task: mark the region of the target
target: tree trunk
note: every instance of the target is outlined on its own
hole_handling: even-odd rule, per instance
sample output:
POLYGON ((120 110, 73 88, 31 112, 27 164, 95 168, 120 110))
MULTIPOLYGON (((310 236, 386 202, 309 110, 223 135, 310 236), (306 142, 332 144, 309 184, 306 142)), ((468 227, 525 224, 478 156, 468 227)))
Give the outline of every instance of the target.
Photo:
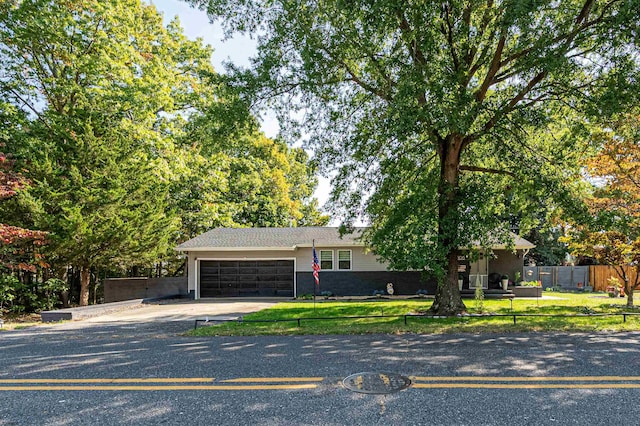
MULTIPOLYGON (((68 275, 69 270, 68 266, 65 266, 64 269, 57 269, 53 275, 53 277, 57 278, 63 281, 68 284, 69 284, 69 273, 68 275)), ((71 286, 69 285, 69 289, 61 292, 60 296, 63 308, 69 308, 70 288, 71 286)))
POLYGON ((438 281, 438 287, 434 302, 430 309, 431 313, 439 315, 454 315, 464 312, 466 308, 462 300, 458 286, 458 256, 459 252, 456 240, 456 234, 459 228, 458 203, 458 186, 460 159, 463 146, 463 139, 461 135, 451 135, 440 142, 438 149, 440 161, 440 183, 438 189, 439 206, 438 217, 438 239, 440 248, 444 249, 441 264, 446 272, 438 281))
POLYGON ((625 284, 625 289, 627 296, 627 307, 632 308, 634 307, 634 291, 638 286, 640 279, 640 266, 636 266, 635 271, 635 278, 632 284, 630 277, 625 284))
POLYGON ((439 280, 434 302, 430 308, 430 312, 437 315, 455 315, 466 311, 466 307, 463 302, 461 296, 457 282, 458 280, 458 252, 457 250, 448 254, 448 264, 446 276, 439 280))
POLYGON ((89 298, 90 271, 90 268, 87 266, 82 266, 80 269, 80 291, 79 306, 88 306, 89 298))

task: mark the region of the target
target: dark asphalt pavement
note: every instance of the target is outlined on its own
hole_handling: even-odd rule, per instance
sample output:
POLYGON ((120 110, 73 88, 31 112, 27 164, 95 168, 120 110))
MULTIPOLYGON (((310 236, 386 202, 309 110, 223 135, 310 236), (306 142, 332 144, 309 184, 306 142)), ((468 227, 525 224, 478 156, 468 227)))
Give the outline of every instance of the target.
POLYGON ((94 324, 84 329, 38 328, 0 333, 0 425, 112 425, 116 424, 265 425, 311 424, 320 425, 477 425, 638 424, 640 387, 640 333, 600 334, 420 335, 396 335, 191 338, 179 335, 193 326, 191 322, 149 323, 94 324), (359 394, 345 389, 340 381, 348 375, 366 371, 396 373, 414 378, 414 385, 406 390, 386 395, 359 394), (187 379, 209 379, 208 383, 191 383, 187 379), (198 389, 187 389, 183 386, 203 386, 198 389), (137 386, 133 390, 118 387, 137 386))

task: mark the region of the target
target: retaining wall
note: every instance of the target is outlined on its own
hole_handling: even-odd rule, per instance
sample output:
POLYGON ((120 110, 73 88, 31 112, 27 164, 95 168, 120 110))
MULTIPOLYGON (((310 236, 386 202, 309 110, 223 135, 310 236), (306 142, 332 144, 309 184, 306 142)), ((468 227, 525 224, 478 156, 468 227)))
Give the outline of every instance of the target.
POLYGON ((188 289, 187 276, 179 277, 134 278, 111 278, 103 280, 104 288, 104 295, 105 303, 115 302, 136 299, 158 298, 174 296, 186 296, 189 294, 188 289))

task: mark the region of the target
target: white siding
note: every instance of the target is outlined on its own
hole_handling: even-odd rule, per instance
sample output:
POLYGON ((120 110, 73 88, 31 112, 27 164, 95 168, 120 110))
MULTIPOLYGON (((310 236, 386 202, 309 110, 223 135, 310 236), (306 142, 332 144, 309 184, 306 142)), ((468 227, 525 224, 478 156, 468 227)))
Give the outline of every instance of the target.
MULTIPOLYGON (((365 247, 315 247, 319 257, 319 250, 334 250, 334 270, 338 272, 337 265, 337 250, 352 250, 352 267, 351 271, 361 272, 372 271, 387 271, 386 264, 378 262, 375 255, 370 252, 365 254, 365 247)), ((297 272, 311 272, 313 259, 312 254, 312 248, 300 248, 295 252, 297 272)))
MULTIPOLYGON (((189 261, 189 290, 195 289, 195 259, 248 259, 290 259, 295 257, 296 261, 296 272, 312 272, 312 248, 300 248, 294 251, 222 251, 200 252, 192 252, 188 253, 189 261)), ((335 259, 337 250, 342 249, 347 249, 352 250, 352 267, 351 271, 361 272, 372 271, 387 271, 386 264, 378 262, 375 255, 370 252, 366 254, 364 247, 315 247, 319 257, 319 250, 333 250, 335 259)), ((337 272, 337 260, 334 259, 334 268, 337 272)))
POLYGON ((187 270, 188 276, 188 291, 195 291, 196 287, 196 273, 195 256, 193 255, 189 255, 188 258, 187 270))

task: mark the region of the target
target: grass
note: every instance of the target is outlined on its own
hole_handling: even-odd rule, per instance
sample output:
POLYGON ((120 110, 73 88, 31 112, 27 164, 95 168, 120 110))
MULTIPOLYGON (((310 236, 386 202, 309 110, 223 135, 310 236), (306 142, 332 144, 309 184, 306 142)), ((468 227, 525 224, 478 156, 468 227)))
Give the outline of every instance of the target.
POLYGON ((42 324, 40 314, 5 314, 1 316, 4 321, 2 328, 0 328, 0 332, 4 331, 17 330, 38 325, 42 324))
MULTIPOLYGON (((317 301, 315 311, 311 301, 281 303, 269 309, 245 316, 243 320, 275 320, 290 319, 290 322, 253 323, 249 322, 230 322, 218 325, 200 327, 188 333, 194 336, 230 335, 291 335, 314 334, 360 334, 379 333, 390 334, 413 333, 451 333, 458 332, 483 333, 541 331, 581 331, 585 332, 600 331, 640 331, 640 316, 628 316, 625 323, 621 316, 601 317, 518 317, 515 326, 512 317, 481 317, 421 318, 409 317, 405 326, 403 315, 424 313, 431 304, 430 300, 415 299, 409 300, 362 301, 353 302, 317 301), (379 316, 385 317, 338 319, 345 316, 379 316), (328 320, 304 320, 313 317, 333 318, 328 320), (302 318, 299 328, 296 318, 302 318)), ((631 312, 626 306, 626 298, 609 298, 606 293, 554 293, 544 293, 549 298, 533 299, 513 299, 513 311, 508 300, 484 299, 484 313, 505 314, 597 314, 631 312)), ((465 300, 468 314, 478 313, 476 300, 465 300)))

